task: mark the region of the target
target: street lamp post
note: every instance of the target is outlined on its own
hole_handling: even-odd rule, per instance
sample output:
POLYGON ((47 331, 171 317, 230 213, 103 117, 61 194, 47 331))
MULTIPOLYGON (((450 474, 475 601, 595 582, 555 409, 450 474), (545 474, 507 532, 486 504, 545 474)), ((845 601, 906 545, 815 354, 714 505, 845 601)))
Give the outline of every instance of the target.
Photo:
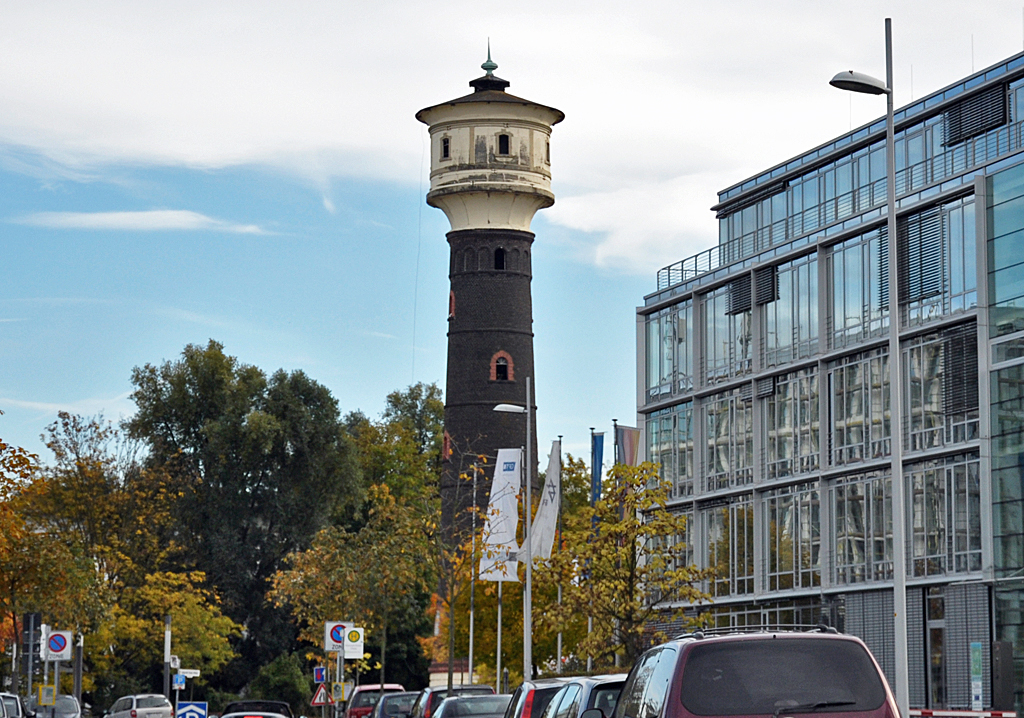
POLYGON ((883 94, 887 95, 886 132, 887 209, 889 324, 889 369, 891 425, 891 461, 893 557, 895 691, 898 708, 903 718, 909 716, 908 654, 906 608, 905 505, 903 471, 903 403, 901 357, 899 339, 898 249, 897 244, 893 79, 891 18, 885 18, 886 82, 854 71, 841 72, 830 81, 831 85, 843 90, 876 95, 883 94))
POLYGON ((532 676, 532 565, 531 520, 532 468, 532 433, 531 410, 532 406, 530 377, 526 377, 526 407, 510 404, 500 404, 494 407, 494 411, 526 414, 526 447, 525 474, 526 478, 525 497, 524 540, 526 559, 526 577, 524 593, 523 622, 523 680, 529 680, 532 676))

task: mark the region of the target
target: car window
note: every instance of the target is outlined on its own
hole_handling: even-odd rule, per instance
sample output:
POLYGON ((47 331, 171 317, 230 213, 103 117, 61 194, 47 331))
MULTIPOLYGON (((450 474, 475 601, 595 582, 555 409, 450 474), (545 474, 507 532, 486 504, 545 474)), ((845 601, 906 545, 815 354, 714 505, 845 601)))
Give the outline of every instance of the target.
POLYGON ((127 709, 128 705, 130 705, 130 698, 119 698, 114 704, 111 708, 110 712, 119 712, 127 709))
POLYGON ((676 657, 677 653, 675 649, 666 647, 660 653, 657 664, 651 674, 644 696, 643 702, 644 718, 658 718, 661 714, 676 666, 676 657))
MULTIPOLYGON (((559 701, 557 710, 555 714, 555 718, 575 718, 578 711, 579 701, 581 690, 580 686, 576 684, 570 684, 564 688, 564 693, 559 701)), ((553 697, 551 703, 555 702, 553 697)))
POLYGON ((612 716, 618 699, 622 689, 623 683, 618 681, 617 683, 607 684, 595 687, 591 692, 588 707, 600 709, 606 718, 612 716))
POLYGON ((848 640, 779 638, 771 641, 736 641, 692 646, 686 657, 681 685, 681 700, 686 710, 698 715, 712 716, 770 714, 789 708, 828 702, 830 712, 877 710, 885 700, 885 690, 874 663, 865 649, 858 643, 848 640))
POLYGON ((549 703, 541 717, 542 718, 554 718, 556 712, 561 702, 561 698, 569 686, 567 685, 560 690, 552 699, 549 703))
POLYGON ((362 691, 356 694, 353 699, 350 707, 362 708, 374 706, 379 698, 380 694, 380 690, 370 690, 366 691, 362 691))
POLYGON ((533 703, 531 710, 531 716, 522 718, 540 718, 549 703, 553 698, 561 689, 561 685, 533 689, 533 703))
POLYGON ((519 718, 526 693, 522 684, 515 691, 510 701, 509 707, 506 710, 504 718, 519 718))
POLYGON ((56 712, 64 714, 77 713, 78 709, 78 704, 74 697, 66 695, 61 695, 56 697, 54 708, 56 712))
POLYGON ((3 702, 5 710, 7 716, 16 717, 20 715, 19 707, 17 702, 17 698, 13 696, 3 696, 2 702, 3 702))
POLYGON ((390 716, 405 713, 409 713, 416 698, 415 694, 407 696, 402 696, 386 697, 382 703, 380 713, 386 716, 390 716))
POLYGON ((160 696, 146 696, 137 698, 137 708, 145 708, 168 707, 170 706, 170 702, 166 697, 160 696))
POLYGON ((412 718, 423 718, 427 702, 429 695, 429 691, 425 690, 420 692, 414 703, 412 711, 412 718))
POLYGON ((641 718, 640 710, 647 683, 653 670, 657 663, 662 648, 657 648, 650 651, 642 656, 640 660, 631 671, 623 688, 614 713, 615 718, 641 718))
POLYGON ((489 696, 485 697, 477 697, 467 700, 455 700, 450 707, 454 710, 448 711, 446 708, 446 715, 453 716, 469 716, 491 714, 495 714, 504 711, 508 699, 501 696, 489 696))

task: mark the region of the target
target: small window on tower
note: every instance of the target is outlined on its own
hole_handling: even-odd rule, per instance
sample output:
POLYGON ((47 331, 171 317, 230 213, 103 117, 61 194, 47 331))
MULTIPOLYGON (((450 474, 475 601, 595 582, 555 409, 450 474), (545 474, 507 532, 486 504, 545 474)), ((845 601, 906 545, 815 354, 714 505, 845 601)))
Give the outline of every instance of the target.
POLYGON ((450 138, 441 138, 441 159, 450 159, 450 138))
POLYGON ((510 382, 515 381, 514 370, 514 364, 511 355, 504 350, 500 350, 493 355, 490 361, 490 381, 506 381, 510 382))
POLYGON ((549 164, 550 164, 551 158, 550 145, 550 141, 546 142, 546 159, 545 161, 549 164))
POLYGON ((498 138, 498 155, 510 155, 510 136, 506 134, 501 134, 498 138))
POLYGON ((505 270, 505 250, 501 248, 495 249, 494 262, 494 270, 505 270))

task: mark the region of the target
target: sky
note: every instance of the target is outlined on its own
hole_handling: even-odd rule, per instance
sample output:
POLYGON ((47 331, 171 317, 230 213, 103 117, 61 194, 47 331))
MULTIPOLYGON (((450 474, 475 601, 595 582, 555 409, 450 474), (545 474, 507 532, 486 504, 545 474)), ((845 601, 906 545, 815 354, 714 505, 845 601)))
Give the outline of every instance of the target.
POLYGON ((427 128, 413 118, 418 109, 468 94, 489 46, 511 93, 566 112, 551 138, 554 205, 534 218, 533 289, 539 444, 564 434, 564 450, 589 455, 589 431, 636 420, 636 309, 655 288, 656 269, 697 253, 718 241, 712 206, 718 191, 884 114, 884 99, 836 91, 826 83, 837 71, 853 69, 884 78, 884 17, 893 17, 895 98, 898 107, 1023 50, 1023 3, 998 0, 830 3, 809 0, 686 2, 588 0, 504 3, 334 0, 121 2, 0 2, 0 389, 0 437, 49 458, 39 436, 60 410, 118 421, 133 414, 131 369, 178 358, 186 345, 218 340, 238 360, 266 370, 301 370, 330 389, 342 410, 379 416, 388 393, 419 381, 445 384, 448 229, 443 213, 427 206, 427 128))

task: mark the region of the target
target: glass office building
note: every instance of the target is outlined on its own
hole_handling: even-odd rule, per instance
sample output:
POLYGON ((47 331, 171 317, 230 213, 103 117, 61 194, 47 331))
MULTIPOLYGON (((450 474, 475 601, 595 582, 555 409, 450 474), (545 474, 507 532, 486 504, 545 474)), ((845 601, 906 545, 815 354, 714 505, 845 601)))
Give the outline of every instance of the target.
POLYGON ((905 522, 910 706, 921 708, 971 708, 972 672, 980 657, 984 706, 1020 710, 1024 683, 1024 58, 1022 53, 897 111, 895 145, 899 297, 889 297, 884 118, 718 193, 719 245, 658 271, 656 289, 638 310, 638 406, 647 456, 672 481, 672 505, 689 518, 688 537, 695 564, 716 570, 708 585, 715 622, 722 626, 829 623, 866 640, 889 677, 893 677, 893 520, 905 522), (892 515, 891 439, 896 430, 903 436, 905 515, 892 515), (899 422, 890 413, 889 376, 901 371, 904 414, 899 422), (900 356, 889 356, 889 324, 898 317, 900 356))

